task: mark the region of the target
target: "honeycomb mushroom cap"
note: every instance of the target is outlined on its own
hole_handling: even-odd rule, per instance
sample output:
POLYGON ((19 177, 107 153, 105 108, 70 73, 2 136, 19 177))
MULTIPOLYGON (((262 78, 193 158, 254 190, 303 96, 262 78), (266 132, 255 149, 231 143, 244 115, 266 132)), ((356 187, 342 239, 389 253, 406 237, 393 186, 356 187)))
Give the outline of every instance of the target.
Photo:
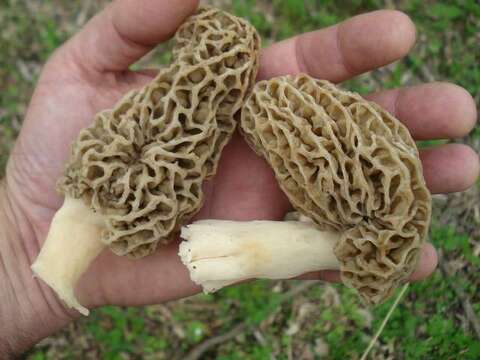
POLYGON ((348 286, 355 288, 368 303, 378 303, 386 299, 400 283, 405 282, 416 266, 420 250, 427 234, 431 211, 431 198, 423 177, 422 168, 417 148, 405 126, 378 105, 365 100, 357 94, 341 90, 329 82, 314 79, 304 74, 296 76, 286 76, 259 82, 248 99, 242 112, 241 124, 242 132, 252 148, 270 164, 282 189, 295 209, 315 222, 320 229, 337 231, 341 233, 340 239, 335 247, 335 253, 341 264, 342 281, 348 286))
POLYGON ((94 210, 105 215, 107 229, 102 235, 102 239, 116 254, 140 257, 151 253, 159 242, 167 243, 178 229, 200 209, 203 199, 202 182, 215 173, 221 151, 231 137, 236 125, 235 119, 247 95, 253 86, 258 67, 259 36, 251 25, 241 19, 216 9, 202 7, 176 31, 172 64, 160 71, 153 81, 141 89, 132 91, 121 99, 112 109, 97 114, 92 125, 81 131, 72 148, 72 152, 64 173, 58 184, 59 191, 75 198, 81 198, 94 210))

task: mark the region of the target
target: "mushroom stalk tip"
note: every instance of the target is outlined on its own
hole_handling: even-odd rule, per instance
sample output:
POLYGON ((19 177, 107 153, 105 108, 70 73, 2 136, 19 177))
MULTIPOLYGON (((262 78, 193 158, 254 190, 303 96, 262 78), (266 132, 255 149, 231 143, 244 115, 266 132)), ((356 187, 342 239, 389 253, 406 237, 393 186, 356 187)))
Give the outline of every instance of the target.
POLYGON ((340 265, 333 251, 334 246, 340 234, 318 230, 312 223, 293 221, 282 222, 278 221, 255 221, 243 222, 219 220, 202 220, 182 228, 181 237, 185 240, 180 245, 178 253, 184 265, 188 268, 192 281, 202 286, 204 292, 213 292, 225 286, 245 280, 257 278, 278 279, 286 279, 295 277, 305 273, 327 269, 338 269, 340 265))
POLYGON ((75 296, 74 291, 75 285, 81 276, 85 272, 92 261, 98 256, 105 246, 100 239, 101 232, 105 226, 102 216, 94 212, 84 204, 82 200, 67 197, 63 205, 57 212, 53 218, 47 238, 37 258, 31 267, 34 276, 39 278, 49 285, 68 306, 77 310, 84 315, 89 315, 88 309, 81 305, 75 296))
POLYGON ((70 284, 64 282, 64 279, 57 279, 49 274, 51 270, 48 269, 48 265, 43 262, 36 261, 31 267, 31 268, 34 273, 35 277, 41 279, 53 289, 61 300, 71 308, 75 309, 83 315, 88 316, 90 311, 85 307, 79 303, 74 294, 74 287, 70 284))

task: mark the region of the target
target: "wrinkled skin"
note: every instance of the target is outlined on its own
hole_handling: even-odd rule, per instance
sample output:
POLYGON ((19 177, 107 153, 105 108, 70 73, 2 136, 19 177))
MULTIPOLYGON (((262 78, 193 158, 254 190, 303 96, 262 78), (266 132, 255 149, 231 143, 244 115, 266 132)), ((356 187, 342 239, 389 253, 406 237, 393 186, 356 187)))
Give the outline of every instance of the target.
MULTIPOLYGON (((88 23, 83 30, 59 49, 45 66, 30 104, 23 128, 8 165, 6 191, 11 222, 18 232, 18 246, 22 252, 13 271, 26 285, 28 296, 34 302, 47 301, 55 310, 62 307, 49 288, 31 277, 29 266, 45 238, 52 216, 62 203, 62 199, 55 191, 55 185, 69 154, 69 146, 81 128, 88 125, 97 111, 110 107, 127 91, 141 86, 152 78, 153 71, 131 72, 128 67, 153 47, 170 36, 185 17, 197 6, 196 1, 117 0, 88 23)), ((340 82, 360 73, 382 66, 404 56, 414 44, 415 32, 412 22, 403 14, 395 11, 378 11, 350 19, 340 25, 304 35, 273 45, 263 51, 259 77, 264 78, 289 73, 307 72, 314 77, 340 82)), ((137 305, 161 302, 190 295, 200 290, 189 280, 188 273, 176 255, 178 244, 174 243, 167 247, 159 248, 154 254, 136 262, 105 251, 96 261, 82 280, 77 294, 81 302, 91 307, 107 304, 137 305)), ((198 218, 249 219, 279 219, 290 207, 278 187, 269 166, 253 153, 237 134, 224 151, 216 177, 205 186, 206 203, 198 218)), ((475 107, 471 96, 464 90, 452 84, 434 83, 403 89, 396 89, 370 95, 370 99, 379 103, 404 122, 416 139, 445 138, 462 136, 470 131, 476 120, 475 107)), ((421 154, 427 183, 432 193, 461 191, 473 184, 478 174, 478 156, 467 146, 450 144, 439 148, 424 150, 421 154)), ((428 244, 423 250, 419 267, 413 275, 414 279, 424 278, 436 267, 436 256, 432 247, 428 244)), ((305 276, 311 278, 337 279, 339 274, 325 272, 305 276)), ((46 335, 55 329, 46 327, 42 334, 46 335)), ((67 323, 62 320, 55 328, 67 323)))

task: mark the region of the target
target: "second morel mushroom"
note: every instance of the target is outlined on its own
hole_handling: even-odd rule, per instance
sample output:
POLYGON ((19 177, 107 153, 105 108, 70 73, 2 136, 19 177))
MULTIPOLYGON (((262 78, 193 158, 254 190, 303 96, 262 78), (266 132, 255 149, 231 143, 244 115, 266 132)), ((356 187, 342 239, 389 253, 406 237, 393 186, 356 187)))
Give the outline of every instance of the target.
POLYGON ((368 303, 378 303, 386 299, 398 285, 406 281, 415 268, 429 225, 431 210, 431 198, 424 180, 418 150, 406 127, 386 111, 356 94, 341 90, 329 82, 313 79, 306 75, 280 77, 257 83, 242 112, 241 126, 244 136, 253 149, 270 164, 282 189, 300 215, 300 221, 277 222, 273 221, 238 222, 214 220, 199 221, 183 229, 179 255, 190 272, 192 280, 201 285, 208 292, 239 281, 254 278, 290 278, 312 271, 326 269, 340 269, 343 283, 357 290, 368 303))
POLYGON ((221 151, 235 130, 237 116, 246 96, 253 86, 257 72, 260 41, 255 29, 245 21, 216 9, 202 7, 181 26, 176 33, 172 64, 158 73, 154 80, 143 88, 129 93, 111 109, 98 113, 92 125, 81 131, 72 148, 72 153, 63 176, 59 182, 59 191, 66 196, 64 204, 53 219, 47 239, 32 268, 37 275, 52 287, 64 301, 84 314, 88 314, 88 310, 77 302, 74 293, 74 285, 91 262, 107 244, 115 254, 138 258, 150 254, 158 244, 170 242, 180 227, 200 209, 203 199, 202 182, 214 174, 221 151))

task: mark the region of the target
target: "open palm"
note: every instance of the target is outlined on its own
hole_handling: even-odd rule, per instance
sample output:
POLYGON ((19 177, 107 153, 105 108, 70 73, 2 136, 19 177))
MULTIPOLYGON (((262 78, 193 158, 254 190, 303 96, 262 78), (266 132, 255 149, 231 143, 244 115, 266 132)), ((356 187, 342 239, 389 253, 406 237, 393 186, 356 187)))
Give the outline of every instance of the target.
MULTIPOLYGON (((132 72, 127 68, 159 43, 168 38, 197 5, 197 1, 135 0, 117 0, 89 22, 82 31, 60 48, 46 64, 31 102, 23 128, 10 161, 7 174, 8 193, 18 212, 31 227, 23 233, 24 248, 31 262, 45 239, 52 217, 63 201, 54 189, 69 153, 70 144, 81 129, 89 125, 98 111, 109 108, 129 90, 140 87, 153 78, 153 71, 132 72)), ((396 11, 378 11, 353 18, 336 26, 295 37, 273 45, 263 51, 259 78, 265 78, 288 73, 308 72, 312 76, 338 82, 394 61, 405 55, 414 43, 415 29, 408 17, 396 11)), ((160 302, 192 294, 200 289, 189 280, 187 271, 176 256, 177 244, 160 248, 152 255, 137 261, 117 257, 107 250, 100 256, 82 279, 78 291, 79 301, 90 306, 106 304, 136 305, 160 302)), ((236 134, 224 151, 216 177, 204 186, 206 201, 198 217, 244 220, 251 219, 278 219, 288 210, 289 204, 277 185, 272 172, 263 160, 257 157, 236 134)), ((391 90, 371 95, 370 99, 379 103, 406 124, 416 139, 450 138, 463 136, 473 127, 476 117, 474 102, 465 90, 451 84, 436 83, 408 88, 391 90)), ((478 159, 473 150, 463 145, 450 144, 421 152, 426 180, 432 193, 459 191, 469 187, 478 175, 478 159)), ((436 265, 435 251, 428 244, 424 249, 415 278, 426 277, 436 265)), ((334 279, 336 274, 318 273, 309 276, 334 279)), ((42 283, 41 289, 52 299, 54 294, 42 283)), ((29 273, 29 264, 24 264, 22 271, 29 273)))

